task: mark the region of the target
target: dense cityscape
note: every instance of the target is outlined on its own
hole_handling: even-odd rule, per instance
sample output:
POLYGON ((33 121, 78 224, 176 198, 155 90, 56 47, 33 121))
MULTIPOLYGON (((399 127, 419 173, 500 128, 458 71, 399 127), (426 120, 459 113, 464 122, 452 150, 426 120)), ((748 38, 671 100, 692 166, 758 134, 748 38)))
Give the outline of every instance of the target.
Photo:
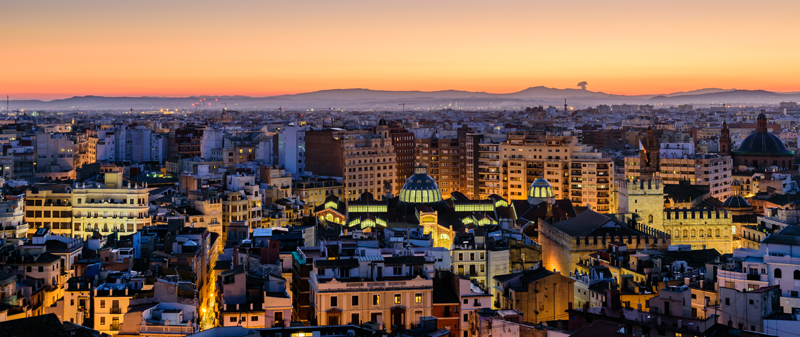
POLYGON ((2 121, 2 246, 0 250, 0 330, 23 335, 35 326, 52 335, 175 336, 641 336, 790 335, 800 327, 800 248, 800 175, 795 166, 800 109, 794 101, 771 105, 680 105, 654 109, 653 105, 537 106, 515 111, 476 111, 448 108, 435 111, 253 111, 178 109, 171 111, 9 111, 2 121))
POLYGON ((800 43, 800 1, 595 0, 391 1, 36 0, 0 2, 0 236, 0 337, 800 337, 800 43))

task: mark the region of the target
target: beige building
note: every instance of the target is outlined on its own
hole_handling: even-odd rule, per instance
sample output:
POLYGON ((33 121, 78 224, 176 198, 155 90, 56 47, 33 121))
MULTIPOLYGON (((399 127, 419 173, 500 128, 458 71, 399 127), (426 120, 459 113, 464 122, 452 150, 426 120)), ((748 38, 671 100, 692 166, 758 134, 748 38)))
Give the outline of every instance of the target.
POLYGON ((136 291, 129 288, 128 284, 108 284, 104 283, 94 289, 93 305, 94 307, 94 329, 102 333, 113 335, 118 334, 125 314, 128 312, 130 301, 134 296, 136 291))
POLYGON ((663 223, 665 233, 671 236, 673 245, 691 245, 693 250, 704 249, 715 249, 722 254, 731 254, 733 251, 732 247, 733 243, 733 233, 732 214, 726 210, 694 209, 665 209, 663 223))
POLYGON ((144 186, 122 186, 122 172, 106 172, 103 188, 76 187, 72 192, 71 198, 73 207, 72 232, 72 237, 90 237, 94 231, 99 231, 103 236, 115 232, 119 232, 125 235, 133 234, 143 227, 151 224, 151 220, 148 214, 149 206, 149 190, 144 186))
POLYGON ((47 185, 35 185, 26 191, 25 204, 25 220, 28 224, 28 235, 31 236, 40 228, 50 228, 52 233, 62 235, 72 236, 72 196, 71 189, 68 185, 62 184, 49 184, 47 185))
POLYGON ((662 181, 658 180, 643 180, 636 179, 632 180, 624 180, 618 181, 615 185, 616 203, 616 213, 631 214, 636 214, 640 217, 640 221, 646 225, 659 231, 663 231, 664 201, 664 185, 662 181))
POLYGON ((292 191, 307 206, 302 209, 300 216, 314 216, 314 207, 323 204, 328 196, 336 196, 337 198, 344 199, 343 195, 344 191, 342 181, 337 179, 329 179, 309 178, 305 179, 292 181, 292 191))
POLYGON ((607 249, 609 242, 619 242, 625 245, 628 250, 643 250, 646 246, 650 249, 667 249, 671 242, 669 236, 664 233, 643 225, 630 226, 617 220, 590 210, 586 210, 577 217, 551 224, 543 220, 539 219, 538 238, 537 242, 542 246, 542 266, 548 270, 557 270, 566 273, 573 271, 581 260, 588 258, 590 254, 607 249))
POLYGON ((221 238, 223 234, 222 215, 223 217, 222 202, 218 197, 204 198, 202 197, 197 199, 191 200, 193 207, 196 212, 191 212, 194 214, 188 214, 188 223, 194 227, 207 228, 209 232, 217 233, 221 238))
POLYGON ((433 261, 423 256, 395 256, 385 257, 378 255, 369 255, 355 258, 337 259, 316 259, 309 278, 311 305, 313 312, 319 325, 359 324, 369 321, 375 322, 388 331, 393 331, 393 326, 401 326, 408 329, 414 324, 419 324, 421 317, 432 315, 433 261))
POLYGON ((24 214, 25 202, 23 197, 16 200, 11 199, 0 202, 0 224, 2 227, 0 230, 0 238, 4 239, 13 238, 23 238, 27 237, 29 227, 25 220, 25 212, 24 214))
POLYGON ((466 151, 460 147, 460 143, 458 138, 417 138, 414 140, 416 145, 415 151, 417 164, 428 167, 428 174, 432 176, 440 187, 443 199, 449 199, 451 193, 457 191, 462 192, 466 189, 462 182, 466 182, 465 178, 464 160, 466 151))
MULTIPOLYGON (((659 178, 666 184, 679 184, 680 181, 688 181, 693 185, 708 186, 712 196, 722 201, 731 195, 732 190, 730 186, 732 179, 732 159, 728 156, 695 154, 684 158, 669 158, 661 157, 659 161, 659 178)), ((640 161, 638 157, 625 157, 625 177, 628 179, 636 179, 640 178, 640 161)))
POLYGON ((396 156, 392 142, 392 138, 386 134, 374 133, 364 130, 351 130, 329 129, 331 130, 306 131, 306 156, 316 160, 306 162, 306 171, 320 176, 343 177, 346 199, 353 200, 357 199, 365 192, 370 192, 379 201, 385 193, 396 191, 396 156), (386 185, 390 187, 389 191, 385 190, 386 185))
POLYGON ((556 199, 570 199, 575 206, 584 206, 601 213, 612 213, 613 196, 610 190, 614 183, 614 165, 612 159, 603 157, 602 153, 596 152, 590 147, 580 144, 576 136, 566 136, 534 135, 522 132, 507 133, 507 140, 500 145, 503 172, 504 190, 502 196, 511 200, 527 198, 527 189, 534 180, 543 176, 552 186, 556 199))
POLYGON ((506 136, 497 134, 468 134, 465 148, 466 156, 466 190, 464 194, 472 200, 486 199, 491 195, 504 195, 505 191, 505 182, 501 150, 501 144, 506 136))

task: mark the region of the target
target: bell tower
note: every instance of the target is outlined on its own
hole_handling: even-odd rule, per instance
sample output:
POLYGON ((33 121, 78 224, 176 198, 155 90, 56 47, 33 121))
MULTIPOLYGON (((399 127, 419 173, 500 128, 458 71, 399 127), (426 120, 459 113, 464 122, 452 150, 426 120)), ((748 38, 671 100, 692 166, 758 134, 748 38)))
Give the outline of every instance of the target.
POLYGON ((726 156, 731 154, 731 143, 730 132, 726 122, 723 122, 723 126, 721 132, 719 143, 719 151, 720 155, 726 156))

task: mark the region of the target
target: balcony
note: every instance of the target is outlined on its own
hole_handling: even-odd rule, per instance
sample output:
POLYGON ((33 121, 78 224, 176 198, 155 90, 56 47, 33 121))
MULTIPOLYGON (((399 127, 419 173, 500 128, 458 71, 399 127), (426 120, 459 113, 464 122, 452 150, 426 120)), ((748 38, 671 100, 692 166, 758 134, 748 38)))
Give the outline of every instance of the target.
POLYGON ((152 325, 140 325, 140 334, 144 334, 148 333, 155 334, 183 334, 187 335, 194 332, 192 326, 174 326, 152 325))
POLYGON ((119 331, 120 327, 119 324, 113 324, 111 325, 109 330, 112 331, 119 331))
POLYGON ((119 308, 111 308, 110 311, 111 314, 121 314, 121 309, 119 308))
POLYGON ((747 274, 747 275, 746 279, 752 281, 760 281, 760 275, 756 274, 747 274))

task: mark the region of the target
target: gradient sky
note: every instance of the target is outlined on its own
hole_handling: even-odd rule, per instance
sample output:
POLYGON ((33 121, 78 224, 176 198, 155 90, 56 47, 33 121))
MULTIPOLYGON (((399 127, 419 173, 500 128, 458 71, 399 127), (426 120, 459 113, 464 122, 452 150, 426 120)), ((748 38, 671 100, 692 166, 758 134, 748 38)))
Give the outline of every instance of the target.
POLYGON ((338 0, 254 1, 49 1, 4 1, 0 4, 2 47, 0 54, 0 94, 18 98, 57 98, 78 95, 138 96, 143 95, 270 95, 338 88, 366 88, 384 90, 441 90, 450 89, 504 93, 540 85, 563 88, 588 80, 588 90, 622 94, 654 94, 711 87, 784 91, 800 91, 800 19, 800 0, 722 1, 613 1, 599 0, 503 1, 413 1, 338 0))

